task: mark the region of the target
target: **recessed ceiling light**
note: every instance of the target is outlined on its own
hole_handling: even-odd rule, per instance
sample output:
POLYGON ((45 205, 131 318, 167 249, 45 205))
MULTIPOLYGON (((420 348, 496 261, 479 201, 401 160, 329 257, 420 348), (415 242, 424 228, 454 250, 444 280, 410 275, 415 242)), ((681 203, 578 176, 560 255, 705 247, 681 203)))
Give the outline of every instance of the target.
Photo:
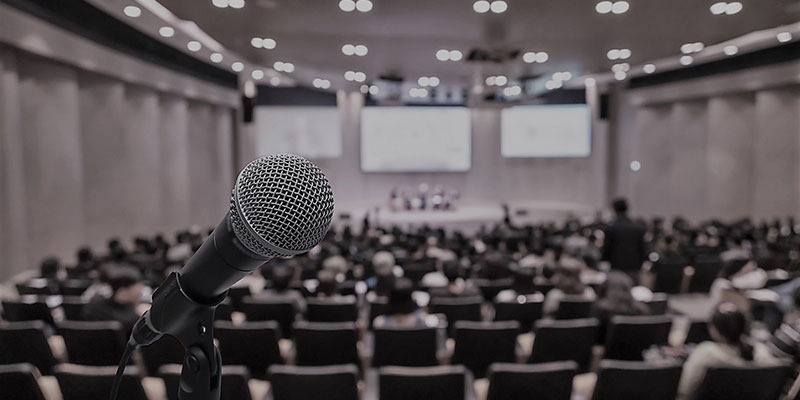
POLYGON ((164 26, 159 29, 159 34, 163 37, 168 38, 174 36, 175 32, 173 28, 168 26, 164 26))
POLYGON ((737 46, 733 45, 727 45, 729 46, 725 46, 723 50, 724 54, 729 55, 727 56, 732 56, 738 53, 739 49, 737 46))
POLYGON ((792 40, 793 38, 791 33, 789 32, 782 32, 777 34, 777 40, 781 43, 786 43, 792 40))
POLYGON ((262 48, 263 46, 263 38, 257 37, 253 37, 250 42, 252 47, 257 48, 262 48))
POLYGON ((354 49, 355 53, 355 55, 360 56, 365 56, 368 52, 368 48, 364 45, 356 45, 354 49))
POLYGON ((245 1, 243 0, 229 0, 229 5, 231 8, 240 9, 244 7, 245 5, 245 1))
POLYGON ((631 50, 627 49, 620 49, 619 52, 619 59, 620 59, 624 60, 629 58, 633 55, 632 54, 631 50))
POLYGON ((735 1, 737 2, 732 2, 727 4, 725 12, 725 14, 729 15, 733 15, 738 13, 742 11, 743 9, 743 5, 741 2, 735 1))
POLYGON ((711 13, 715 15, 719 15, 725 13, 726 10, 728 5, 726 2, 718 2, 713 4, 710 8, 711 13))
POLYGON ((494 86, 496 84, 495 79, 496 81, 496 76, 490 76, 485 79, 485 81, 486 85, 490 86, 494 86))
POLYGON ((369 90, 369 85, 368 85, 365 84, 360 86, 360 92, 363 94, 368 94, 369 90))
POLYGON ((548 90, 552 90, 556 89, 561 88, 563 84, 562 81, 559 81, 549 80, 545 82, 545 86, 548 90))
POLYGON ((135 18, 140 16, 141 14, 141 10, 139 7, 133 6, 125 6, 123 10, 124 14, 129 17, 135 18))
POLYGON ((656 70, 656 66, 653 64, 647 64, 643 66, 643 71, 647 74, 651 74, 655 72, 656 70))
POLYGON ((680 63, 685 66, 687 66, 693 63, 693 57, 688 55, 687 55, 680 57, 680 63))
POLYGON ((284 62, 276 61, 273 66, 275 70, 282 72, 290 73, 294 72, 295 68, 294 64, 288 62, 284 62))
POLYGON ((428 86, 429 82, 429 78, 424 76, 421 77, 417 79, 419 80, 417 81, 418 85, 423 86, 428 86))
POLYGON ((262 47, 269 50, 273 49, 276 47, 277 43, 274 39, 270 38, 263 38, 262 43, 262 47))
POLYGON ((366 74, 362 72, 355 72, 354 76, 354 80, 358 82, 364 82, 366 79, 366 74))
POLYGON ((342 50, 343 54, 348 55, 354 55, 355 53, 355 46, 351 44, 345 44, 342 48, 342 50))
POLYGON ((630 169, 635 172, 639 171, 641 168, 641 163, 638 161, 632 161, 630 164, 630 169))
POLYGON ((527 52, 525 53, 524 53, 522 58, 525 63, 533 63, 536 61, 536 57, 537 53, 535 52, 527 52))
POLYGON ((699 52, 703 50, 705 46, 702 42, 696 42, 692 45, 694 45, 694 52, 699 52))
POLYGON ((607 58, 610 60, 616 60, 620 58, 620 51, 617 49, 612 49, 607 52, 607 58))
POLYGON ((619 64, 614 64, 611 69, 614 72, 622 71, 623 72, 628 72, 630 69, 630 64, 626 63, 617 63, 619 64))
POLYGON ((440 61, 446 61, 450 60, 450 52, 445 49, 441 49, 436 52, 436 58, 440 61))
POLYGON ((355 4, 356 5, 356 9, 361 12, 367 12, 371 11, 373 7, 373 3, 369 0, 357 0, 355 4))
POLYGON ((500 0, 496 0, 498 1, 494 1, 490 4, 490 8, 492 12, 497 13, 501 13, 505 12, 508 8, 508 3, 507 5, 506 1, 500 0))
POLYGON ((369 93, 372 95, 377 95, 379 92, 379 87, 374 85, 371 85, 369 88, 369 93))
POLYGON ((349 81, 353 81, 355 78, 355 72, 349 70, 344 73, 344 78, 349 81))
POLYGON ((622 14, 628 11, 630 7, 629 3, 626 1, 618 1, 613 3, 612 8, 612 13, 617 14, 622 14))
POLYGON ((428 82, 429 86, 433 87, 437 87, 440 83, 440 81, 438 77, 429 77, 428 82))
POLYGON ((503 86, 507 84, 508 82, 508 80, 506 76, 500 75, 495 77, 495 84, 498 86, 503 86))
POLYGON ((280 85, 281 81, 281 80, 279 77, 275 76, 270 79, 270 84, 274 86, 276 86, 280 85))
POLYGON ((218 63, 222 61, 223 59, 223 55, 215 52, 210 55, 210 60, 215 63, 218 63))
POLYGON ((628 74, 624 71, 618 71, 614 73, 614 78, 619 81, 626 79, 627 75, 628 74))
POLYGON ((549 60, 549 54, 546 52, 539 52, 537 53, 536 54, 536 62, 539 63, 543 63, 549 60))
POLYGON ((516 96, 520 94, 521 94, 521 88, 518 86, 510 86, 503 89, 503 94, 508 97, 516 96))
POLYGON ((237 62, 239 61, 232 63, 231 68, 233 71, 237 72, 241 72, 244 68, 244 64, 241 62, 237 62))
POLYGON ((256 80, 260 80, 263 79, 265 74, 264 73, 262 70, 255 70, 251 72, 251 77, 256 80))
POLYGON ((488 1, 482 0, 478 0, 480 1, 476 1, 473 5, 473 10, 478 13, 485 13, 489 11, 490 9, 490 4, 488 1))
POLYGON ((462 59, 463 55, 461 51, 457 50, 450 50, 449 55, 450 60, 453 61, 459 61, 462 59))
POLYGON ((217 7, 220 8, 225 8, 229 6, 229 1, 227 0, 212 0, 212 4, 217 7))
POLYGON ((596 4, 596 11, 601 14, 606 14, 612 11, 613 5, 614 4, 610 1, 602 1, 596 4))
POLYGON ((188 51, 189 50, 195 52, 200 50, 202 48, 202 44, 200 42, 196 41, 189 41, 187 44, 188 51))
POLYGON ((339 3, 339 7, 342 11, 349 12, 354 11, 356 7, 356 3, 354 1, 350 0, 341 0, 339 3))
POLYGON ((584 80, 584 83, 585 87, 589 88, 597 86, 596 85, 596 80, 593 78, 589 77, 584 80))

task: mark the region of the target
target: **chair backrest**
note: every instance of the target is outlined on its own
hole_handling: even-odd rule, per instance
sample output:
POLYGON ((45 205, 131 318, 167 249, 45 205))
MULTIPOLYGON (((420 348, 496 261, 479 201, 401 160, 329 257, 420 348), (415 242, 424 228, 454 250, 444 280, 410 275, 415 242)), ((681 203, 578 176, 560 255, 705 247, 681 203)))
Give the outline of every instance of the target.
POLYGON ((495 312, 494 321, 517 321, 520 325, 521 333, 529 332, 535 322, 542 318, 543 312, 543 296, 539 294, 524 296, 514 301, 508 302, 496 302, 494 305, 495 312))
POLYGON ((61 306, 64 312, 64 316, 66 320, 76 321, 80 321, 84 320, 84 310, 88 302, 84 300, 79 296, 63 296, 63 300, 61 306))
POLYGON ((711 340, 710 334, 708 328, 708 322, 703 319, 701 320, 692 320, 689 325, 689 326, 685 340, 685 344, 701 343, 702 342, 711 340))
POLYGON ((714 281, 718 276, 723 266, 722 261, 716 256, 712 257, 705 256, 696 258, 692 265, 694 272, 691 278, 689 286, 689 292, 694 293, 708 293, 714 281))
POLYGON ((477 279, 473 281, 480 291, 483 297, 486 302, 492 302, 499 292, 504 291, 502 290, 510 289, 513 283, 513 279, 496 279, 492 280, 484 279, 477 279))
POLYGON ((528 363, 543 363, 557 361, 566 361, 571 360, 576 362, 581 370, 587 370, 592 357, 592 350, 599 326, 599 320, 592 318, 587 319, 567 320, 560 321, 546 320, 539 320, 535 326, 536 333, 530 358, 528 363))
POLYGON ((565 296, 559 303, 558 308, 555 315, 555 319, 560 320, 584 319, 591 317, 591 310, 594 300, 587 299, 581 296, 565 296))
POLYGON ((93 366, 111 366, 119 363, 125 348, 126 340, 122 325, 116 321, 62 321, 57 325, 57 330, 64 340, 66 347, 69 363, 93 366))
POLYGON ((19 295, 22 296, 30 295, 41 296, 55 295, 59 294, 58 283, 44 278, 33 278, 24 282, 16 283, 15 286, 19 295))
POLYGON ((725 399, 750 400, 777 400, 780 396, 791 371, 791 367, 785 364, 765 366, 715 367, 709 368, 693 400, 721 400, 725 399))
POLYGON ((241 309, 249 322, 258 321, 276 321, 280 326, 282 337, 287 338, 293 337, 292 326, 296 319, 297 309, 296 300, 282 297, 270 298, 259 298, 247 297, 242 300, 241 309))
POLYGON ((52 326, 55 324, 49 308, 42 298, 35 296, 22 296, 19 301, 2 300, 3 312, 3 317, 8 321, 26 321, 41 320, 52 326))
POLYGON ((446 316, 448 325, 453 334, 456 321, 479 321, 483 318, 481 310, 483 299, 482 297, 432 297, 430 305, 431 313, 438 314, 443 314, 446 316))
POLYGON ((381 315, 385 315, 388 311, 389 307, 388 303, 388 299, 384 297, 377 297, 369 302, 368 327, 372 328, 374 320, 381 315))
MULTIPOLYGON (((107 366, 103 367, 68 364, 62 364, 55 367, 55 375, 59 384, 64 400, 84 400, 105 399, 109 396, 117 368, 116 366, 107 366)), ((144 390, 136 367, 128 366, 125 371, 120 386, 118 400, 148 400, 144 390)))
POLYGON ((467 386, 472 384, 471 379, 467 379, 467 372, 463 366, 437 366, 433 367, 384 367, 379 369, 378 385, 379 399, 384 400, 426 399, 447 400, 465 400, 468 390, 467 386))
POLYGON ((41 321, 26 321, 24 322, 0 322, 0 364, 32 363, 41 373, 48 375, 52 373, 52 368, 57 362, 52 352, 45 334, 46 325, 41 321))
POLYGON ((372 365, 376 367, 393 365, 400 366, 430 366, 438 364, 437 353, 437 329, 430 327, 409 328, 393 327, 384 327, 374 329, 374 345, 372 365))
POLYGON ((572 394, 573 380, 579 366, 573 361, 558 362, 528 365, 498 363, 491 366, 488 373, 489 385, 487 400, 514 400, 528 398, 539 400, 570 400, 572 394))
POLYGON ((148 346, 141 347, 140 350, 149 376, 157 376, 159 368, 164 365, 173 364, 182 364, 185 351, 182 344, 175 337, 168 335, 163 335, 160 339, 148 346))
POLYGON ((662 315, 667 314, 669 309, 668 302, 668 294, 664 293, 653 293, 651 300, 644 302, 648 307, 650 315, 662 315))
POLYGON ((357 345, 359 337, 355 323, 351 322, 321 323, 302 322, 295 322, 294 329, 295 333, 296 365, 314 366, 352 364, 360 364, 357 345))
POLYGON ((664 345, 668 343, 668 339, 672 324, 671 318, 667 316, 618 316, 611 319, 606 338, 604 359, 637 361, 643 359, 642 352, 653 345, 664 345))
POLYGON ((677 394, 679 380, 682 372, 681 364, 651 364, 644 362, 605 360, 601 361, 596 385, 591 400, 674 400, 677 394))
POLYGON ((229 299, 232 306, 235 310, 240 310, 243 300, 248 297, 252 296, 252 294, 249 286, 236 286, 230 288, 228 294, 227 299, 229 299))
POLYGON ((356 299, 353 295, 333 298, 311 298, 307 299, 306 319, 313 322, 355 322, 358 318, 358 309, 356 299))
POLYGON ((476 378, 484 377, 489 366, 493 363, 510 363, 515 362, 516 339, 519 332, 519 323, 515 321, 495 322, 482 322, 460 321, 456 323, 455 340, 455 346, 453 358, 453 364, 463 364, 471 371, 476 378))
POLYGON ((0 365, 0 388, 3 388, 0 398, 19 400, 46 400, 37 381, 39 373, 35 366, 26 362, 20 364, 12 364, 0 365))
POLYGON ((85 279, 67 279, 59 282, 60 291, 63 296, 80 296, 92 285, 93 281, 85 279))
MULTIPOLYGON (((249 384, 250 377, 247 368, 243 366, 225 365, 222 369, 222 375, 220 393, 220 400, 252 400, 249 384)), ((179 400, 178 395, 179 389, 180 375, 182 367, 180 364, 165 364, 158 369, 158 376, 163 379, 166 388, 167 400, 179 400)))
POLYGON ((252 375, 257 378, 263 378, 266 374, 267 368, 273 364, 280 364, 284 362, 279 349, 279 332, 278 323, 271 321, 249 322, 235 326, 229 322, 217 320, 214 324, 214 335, 219 341, 219 346, 223 365, 244 365, 248 367, 252 375))
POLYGON ((654 291, 673 294, 680 293, 684 275, 684 269, 686 266, 686 262, 681 260, 673 261, 668 260, 666 261, 658 261, 653 264, 652 269, 655 275, 654 291))
POLYGON ((269 378, 273 400, 317 400, 321 399, 332 400, 359 400, 358 386, 358 368, 354 365, 345 365, 321 367, 283 366, 276 365, 269 368, 269 378))

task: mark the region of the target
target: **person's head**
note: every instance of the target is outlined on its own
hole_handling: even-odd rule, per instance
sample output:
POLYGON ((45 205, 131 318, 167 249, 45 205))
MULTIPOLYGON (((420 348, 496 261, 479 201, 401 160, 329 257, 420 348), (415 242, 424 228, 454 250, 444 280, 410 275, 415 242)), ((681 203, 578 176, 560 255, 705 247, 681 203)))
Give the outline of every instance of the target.
POLYGON ((461 269, 457 261, 447 261, 442 264, 442 272, 449 282, 454 282, 461 277, 461 269))
POLYGON ((600 286, 598 296, 601 298, 606 298, 619 296, 622 294, 627 294, 630 298, 630 292, 633 287, 633 281, 628 275, 620 271, 612 270, 608 274, 605 282, 600 286))
POLYGON ((46 257, 40 264, 40 273, 42 278, 53 279, 57 279, 60 269, 60 263, 58 259, 54 257, 46 257))
POLYGON ((753 349, 747 337, 749 329, 748 319, 744 313, 732 302, 723 302, 717 306, 712 316, 709 326, 709 332, 712 339, 717 342, 739 347, 741 357, 747 360, 753 360, 753 349))
POLYGON ((518 267, 512 270, 513 281, 512 287, 517 293, 522 294, 531 294, 535 292, 535 287, 534 280, 535 274, 534 269, 530 268, 524 268, 518 267))
POLYGON ((333 270, 323 269, 319 271, 317 276, 318 280, 318 285, 316 291, 317 296, 329 297, 337 294, 338 290, 338 283, 336 279, 336 274, 333 270))
POLYGON ((485 256, 484 266, 485 270, 483 275, 484 278, 489 279, 496 279, 501 278, 508 275, 506 274, 507 270, 507 263, 505 258, 502 253, 497 251, 493 251, 485 256))
POLYGON ((614 211, 618 216, 622 216, 627 215, 628 209, 628 203, 626 199, 622 198, 618 198, 613 201, 612 206, 614 211))
POLYGON ((280 292, 285 291, 289 288, 293 277, 293 272, 290 266, 283 264, 279 264, 272 268, 271 279, 273 289, 280 292))
POLYGON ((409 314, 415 311, 418 307, 412 297, 413 291, 413 284, 409 279, 403 278, 399 278, 395 283, 391 290, 389 297, 388 308, 387 314, 392 315, 396 315, 409 314))
POLYGON ((580 261, 569 258, 562 258, 553 278, 555 286, 566 294, 570 295, 575 294, 582 294, 587 286, 581 281, 580 275, 581 271, 580 261))
POLYGON ((106 280, 111 287, 114 301, 120 304, 134 305, 138 304, 141 298, 144 285, 142 282, 141 275, 136 269, 130 267, 118 266, 107 270, 106 280))
POLYGON ((92 261, 94 257, 92 252, 90 248, 86 247, 81 247, 77 252, 77 259, 79 263, 83 263, 92 261))
POLYGON ((381 277, 386 277, 392 275, 392 271, 395 265, 396 261, 394 256, 390 252, 386 251, 379 251, 374 254, 371 261, 375 272, 376 276, 381 277))
POLYGON ((322 262, 323 269, 331 271, 336 275, 340 274, 344 274, 347 272, 348 266, 347 260, 343 257, 339 255, 333 255, 324 259, 323 264, 322 262))

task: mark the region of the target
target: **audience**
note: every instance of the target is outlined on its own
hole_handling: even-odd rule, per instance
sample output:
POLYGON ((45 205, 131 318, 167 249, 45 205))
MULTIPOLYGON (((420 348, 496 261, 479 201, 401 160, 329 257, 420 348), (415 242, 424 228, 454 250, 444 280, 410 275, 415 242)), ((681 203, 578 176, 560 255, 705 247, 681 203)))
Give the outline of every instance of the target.
POLYGON ((107 273, 107 280, 111 288, 111 297, 106 297, 99 295, 94 297, 87 305, 84 310, 84 319, 91 321, 106 321, 111 320, 120 322, 129 335, 140 315, 139 309, 142 299, 144 285, 141 280, 141 275, 134 269, 126 267, 115 267, 107 273))
POLYGON ((305 310, 305 300, 300 292, 292 288, 292 284, 294 280, 294 269, 287 263, 279 263, 273 266, 261 267, 270 269, 270 278, 271 286, 270 286, 254 296, 258 298, 284 299, 294 300, 296 311, 301 312, 305 310))
POLYGON ((371 260, 375 275, 366 280, 367 285, 377 296, 386 297, 392 292, 396 279, 395 274, 396 260, 393 254, 387 251, 379 251, 374 254, 371 260))
POLYGON ((461 266, 455 261, 447 261, 442 265, 443 273, 447 280, 447 285, 443 287, 434 287, 429 290, 431 297, 467 297, 480 296, 480 292, 478 288, 473 285, 471 281, 465 280, 462 274, 461 266))
POLYGON ((566 257, 561 259, 560 264, 553 278, 554 288, 549 291, 545 297, 543 308, 544 314, 548 316, 554 316, 558 310, 560 302, 568 296, 572 298, 578 298, 588 300, 593 300, 597 297, 593 289, 584 283, 581 279, 581 262, 566 257))
POLYGON ((600 327, 598 337, 598 342, 603 344, 605 336, 605 332, 612 318, 616 316, 627 316, 644 315, 649 314, 649 309, 646 304, 636 301, 632 293, 633 287, 633 281, 628 275, 619 271, 611 271, 607 276, 606 281, 600 287, 598 291, 598 300, 592 305, 592 316, 600 321, 600 327))
POLYGON ((387 327, 416 327, 425 326, 427 313, 421 310, 413 298, 413 284, 409 279, 400 278, 395 283, 389 295, 388 308, 386 315, 377 316, 373 322, 374 326, 378 328, 387 327))

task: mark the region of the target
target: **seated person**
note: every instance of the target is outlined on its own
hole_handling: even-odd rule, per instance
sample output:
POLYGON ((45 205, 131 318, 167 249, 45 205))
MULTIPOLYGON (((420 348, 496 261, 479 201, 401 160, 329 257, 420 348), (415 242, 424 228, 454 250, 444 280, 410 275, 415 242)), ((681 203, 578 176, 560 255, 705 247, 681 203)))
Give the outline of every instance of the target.
POLYGON ((427 314, 419 307, 412 297, 413 291, 413 285, 411 281, 405 278, 401 278, 396 281, 389 295, 388 309, 386 314, 377 316, 373 323, 376 328, 386 327, 418 327, 425 326, 427 314))
POLYGON ((605 282, 599 289, 599 298, 592 306, 592 316, 600 321, 600 328, 598 334, 598 342, 603 343, 607 327, 613 317, 622 315, 623 316, 645 315, 649 313, 649 309, 646 304, 636 301, 632 295, 633 281, 627 274, 619 271, 610 271, 605 282))
POLYGON ((554 288, 549 291, 546 296, 543 307, 543 311, 545 315, 550 316, 556 314, 560 301, 568 296, 575 296, 590 300, 594 300, 596 297, 595 291, 580 279, 582 266, 579 260, 565 257, 562 257, 558 268, 553 276, 554 288))
POLYGON ((795 363, 800 363, 800 287, 794 291, 793 298, 793 308, 784 314, 783 321, 779 328, 774 332, 768 345, 771 352, 775 356, 789 361, 795 363))
POLYGON ((430 288, 430 297, 467 297, 480 296, 481 294, 478 288, 474 287, 471 282, 462 278, 460 264, 456 261, 448 261, 443 264, 443 272, 448 282, 447 286, 444 287, 430 288))
POLYGON ((374 254, 371 260, 375 275, 366 280, 367 285, 377 296, 386 297, 391 293, 396 279, 395 273, 396 261, 394 256, 389 251, 379 251, 374 254))
POLYGON ((496 295, 495 300, 498 302, 509 302, 516 301, 519 296, 525 296, 537 293, 536 287, 534 281, 535 274, 533 268, 525 268, 517 267, 512 269, 512 274, 513 280, 511 288, 501 291, 496 295))
POLYGON ((294 272, 291 266, 287 264, 279 264, 273 267, 265 267, 270 269, 271 274, 270 278, 271 286, 265 289, 254 297, 259 298, 268 298, 273 299, 277 298, 284 299, 290 299, 295 301, 296 311, 303 311, 305 308, 305 300, 300 292, 291 288, 294 279, 294 272))
POLYGON ((679 399, 689 399, 698 389, 703 380, 708 369, 713 366, 737 366, 749 363, 766 364, 777 362, 766 346, 760 343, 753 344, 749 337, 749 329, 747 317, 734 303, 724 302, 717 306, 709 324, 709 331, 712 341, 707 341, 700 344, 694 349, 684 364, 679 386, 679 399))
POLYGON ((328 269, 323 269, 319 271, 317 276, 318 284, 315 291, 316 297, 321 298, 334 298, 339 297, 339 283, 335 272, 328 269))
POLYGON ((84 310, 84 319, 88 321, 119 321, 123 326, 128 335, 140 316, 139 307, 141 303, 144 286, 141 280, 141 276, 137 270, 127 267, 115 267, 107 272, 107 281, 111 288, 111 296, 107 297, 100 295, 94 297, 86 306, 84 310))

